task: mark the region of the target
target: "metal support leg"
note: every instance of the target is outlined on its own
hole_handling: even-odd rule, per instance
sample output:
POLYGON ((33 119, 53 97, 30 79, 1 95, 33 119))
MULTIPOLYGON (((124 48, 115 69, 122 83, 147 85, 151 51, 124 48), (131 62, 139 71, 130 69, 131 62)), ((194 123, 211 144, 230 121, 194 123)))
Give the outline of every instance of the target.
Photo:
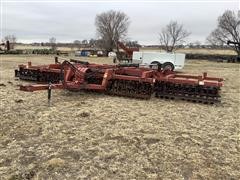
POLYGON ((48 90, 48 106, 51 106, 51 92, 52 88, 51 87, 51 83, 49 83, 48 90))

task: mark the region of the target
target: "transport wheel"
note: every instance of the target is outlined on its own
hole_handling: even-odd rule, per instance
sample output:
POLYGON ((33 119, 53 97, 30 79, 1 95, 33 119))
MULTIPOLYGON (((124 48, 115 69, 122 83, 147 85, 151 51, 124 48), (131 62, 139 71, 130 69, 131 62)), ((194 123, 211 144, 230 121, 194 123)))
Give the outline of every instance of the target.
POLYGON ((157 61, 155 61, 151 62, 150 68, 151 67, 152 69, 152 66, 151 65, 157 65, 158 69, 161 69, 161 63, 157 61))
POLYGON ((168 62, 167 62, 163 64, 162 67, 163 70, 168 70, 173 71, 174 69, 174 65, 172 63, 168 62))

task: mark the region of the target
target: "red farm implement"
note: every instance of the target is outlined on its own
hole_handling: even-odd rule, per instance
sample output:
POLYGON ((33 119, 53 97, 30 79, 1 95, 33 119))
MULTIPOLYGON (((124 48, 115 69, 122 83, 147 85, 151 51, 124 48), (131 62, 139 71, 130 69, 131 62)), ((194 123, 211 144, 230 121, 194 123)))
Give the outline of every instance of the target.
POLYGON ((117 40, 116 46, 124 51, 122 53, 118 51, 117 53, 117 57, 119 61, 124 61, 131 62, 132 60, 133 52, 135 51, 139 51, 139 48, 137 47, 129 47, 125 46, 122 42, 118 41, 117 40))
POLYGON ((33 66, 31 62, 27 62, 29 63, 26 65, 22 64, 17 67, 19 68, 15 70, 15 77, 17 77, 22 80, 27 80, 41 82, 50 82, 54 83, 59 82, 60 78, 61 65, 62 64, 58 63, 57 59, 55 59, 55 64, 41 65, 35 65, 33 66))
MULTIPOLYGON (((102 65, 85 62, 74 60, 69 61, 65 60, 60 64, 57 60, 55 64, 50 65, 38 66, 34 71, 37 69, 37 77, 48 77, 46 78, 39 78, 45 82, 51 82, 49 83, 20 86, 20 90, 27 91, 49 90, 54 89, 64 89, 77 91, 80 90, 88 90, 102 92, 112 95, 124 96, 138 98, 149 99, 154 93, 157 98, 174 99, 179 99, 196 102, 207 103, 213 103, 220 102, 220 89, 223 84, 223 79, 219 78, 208 77, 206 72, 198 76, 192 75, 188 75, 176 72, 159 70, 147 68, 142 68, 135 65, 102 65)), ((30 70, 34 66, 25 67, 24 72, 30 70)), ((27 79, 39 81, 35 78, 25 78, 27 79)), ((20 65, 18 72, 21 75, 20 65)))

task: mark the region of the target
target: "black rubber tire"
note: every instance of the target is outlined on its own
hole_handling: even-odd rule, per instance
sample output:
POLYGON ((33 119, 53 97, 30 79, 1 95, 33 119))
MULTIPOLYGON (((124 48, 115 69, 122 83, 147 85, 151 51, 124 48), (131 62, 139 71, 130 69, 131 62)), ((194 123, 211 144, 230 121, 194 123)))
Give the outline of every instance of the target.
POLYGON ((152 64, 150 65, 157 64, 158 65, 158 69, 161 69, 161 65, 162 66, 160 62, 156 61, 154 61, 150 63, 152 64))
POLYGON ((172 63, 168 62, 167 62, 163 64, 162 67, 163 70, 167 70, 167 69, 171 71, 175 70, 174 69, 174 65, 172 63))
POLYGON ((113 62, 114 64, 117 63, 117 58, 115 57, 113 57, 113 62))

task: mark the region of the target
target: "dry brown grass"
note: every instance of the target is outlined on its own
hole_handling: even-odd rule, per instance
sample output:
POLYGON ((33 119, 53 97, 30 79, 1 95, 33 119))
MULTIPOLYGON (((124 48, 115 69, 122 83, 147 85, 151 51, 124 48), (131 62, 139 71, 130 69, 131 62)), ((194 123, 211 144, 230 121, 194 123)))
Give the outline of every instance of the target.
MULTIPOLYGON (((4 179, 30 178, 37 179, 80 179, 84 178, 121 179, 226 179, 240 179, 240 134, 239 105, 240 99, 239 64, 219 63, 204 61, 187 61, 184 72, 197 74, 205 70, 211 75, 225 78, 225 85, 222 89, 222 103, 218 105, 212 105, 197 104, 181 101, 169 101, 158 99, 142 100, 109 96, 102 94, 53 90, 52 106, 48 107, 46 91, 30 93, 17 90, 19 84, 26 83, 14 79, 14 69, 20 63, 25 63, 31 60, 35 64, 49 63, 53 62, 53 58, 46 56, 1 56, 1 83, 7 86, 0 86, 1 113, 0 128, 0 177, 4 179)), ((103 63, 109 62, 112 60, 101 58, 87 58, 88 61, 103 63)))

